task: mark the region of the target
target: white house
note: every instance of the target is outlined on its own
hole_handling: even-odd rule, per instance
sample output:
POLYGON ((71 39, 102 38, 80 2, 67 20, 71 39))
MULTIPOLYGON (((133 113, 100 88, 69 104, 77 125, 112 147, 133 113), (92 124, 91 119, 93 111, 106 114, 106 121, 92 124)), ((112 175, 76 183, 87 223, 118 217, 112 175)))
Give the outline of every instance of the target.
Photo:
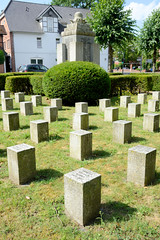
MULTIPOLYGON (((3 46, 6 53, 6 71, 16 71, 19 66, 23 64, 35 63, 39 63, 43 64, 49 68, 57 64, 57 57, 56 48, 57 44, 61 42, 61 33, 64 29, 69 22, 70 24, 70 19, 73 19, 74 15, 77 10, 76 8, 65 7, 55 6, 44 4, 31 3, 11 0, 5 9, 0 16, 0 25, 4 25, 7 35, 4 35, 3 40, 3 46)), ((108 68, 108 49, 101 51, 100 57, 100 64, 106 71, 108 68)), ((80 10, 85 18, 89 10, 83 9, 78 9, 79 12, 80 10)))

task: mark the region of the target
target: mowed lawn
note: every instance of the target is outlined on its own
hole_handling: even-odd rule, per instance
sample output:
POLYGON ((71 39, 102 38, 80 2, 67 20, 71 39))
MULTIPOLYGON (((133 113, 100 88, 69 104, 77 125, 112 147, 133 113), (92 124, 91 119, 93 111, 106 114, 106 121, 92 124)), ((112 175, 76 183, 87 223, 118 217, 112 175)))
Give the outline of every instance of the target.
MULTIPOLYGON (((90 130, 93 135, 93 154, 92 158, 84 161, 80 161, 73 159, 69 156, 69 134, 72 130, 72 118, 74 111, 74 107, 64 107, 58 113, 58 121, 49 124, 49 141, 42 142, 37 144, 30 140, 30 120, 43 119, 43 107, 49 105, 49 101, 43 96, 43 106, 35 107, 33 116, 22 116, 20 113, 19 104, 14 102, 14 111, 19 112, 20 122, 20 129, 16 131, 6 132, 3 131, 2 111, 0 105, 0 239, 29 240, 44 239, 78 239, 86 240, 107 239, 160 239, 160 132, 154 133, 148 132, 143 130, 143 114, 148 112, 146 104, 141 107, 141 116, 138 118, 128 118, 127 113, 127 109, 119 108, 119 119, 132 120, 132 143, 123 145, 112 142, 112 123, 104 122, 104 114, 99 111, 99 106, 89 107, 89 118, 90 130), (65 215, 64 206, 64 174, 82 167, 97 172, 102 176, 100 216, 92 222, 87 227, 82 227, 71 220, 65 215), (157 149, 156 165, 156 178, 154 184, 150 186, 143 187, 126 182, 128 149, 137 145, 143 145, 155 148, 157 149), (8 178, 7 155, 6 148, 15 145, 25 143, 35 147, 36 151, 36 160, 37 172, 35 180, 28 184, 19 186, 14 185, 8 178)), ((119 106, 119 98, 112 98, 112 106, 119 106)), ((131 96, 132 102, 137 102, 137 96, 131 96)), ((30 96, 26 96, 25 100, 30 100, 30 96)), ((151 95, 147 97, 150 99, 151 95)))

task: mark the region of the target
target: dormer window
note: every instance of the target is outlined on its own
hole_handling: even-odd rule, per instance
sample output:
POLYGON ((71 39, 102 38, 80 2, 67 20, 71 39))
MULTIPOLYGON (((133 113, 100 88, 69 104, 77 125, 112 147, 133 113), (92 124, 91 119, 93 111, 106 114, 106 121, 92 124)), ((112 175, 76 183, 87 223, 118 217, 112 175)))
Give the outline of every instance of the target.
POLYGON ((42 22, 43 21, 42 25, 43 27, 43 31, 45 32, 49 32, 51 33, 56 32, 54 33, 58 32, 58 19, 54 17, 43 17, 43 18, 42 22))

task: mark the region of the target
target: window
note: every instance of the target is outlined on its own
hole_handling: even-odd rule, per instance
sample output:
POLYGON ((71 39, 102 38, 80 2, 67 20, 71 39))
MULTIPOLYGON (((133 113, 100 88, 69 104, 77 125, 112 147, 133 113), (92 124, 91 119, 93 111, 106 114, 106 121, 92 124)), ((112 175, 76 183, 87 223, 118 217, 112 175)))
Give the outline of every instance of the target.
POLYGON ((48 32, 53 32, 53 18, 49 17, 48 18, 48 32))
POLYGON ((38 36, 37 41, 37 48, 42 48, 42 38, 39 38, 38 36))
POLYGON ((31 64, 36 64, 36 59, 31 59, 31 64))
POLYGON ((30 60, 31 64, 43 64, 43 59, 38 58, 34 58, 30 60))

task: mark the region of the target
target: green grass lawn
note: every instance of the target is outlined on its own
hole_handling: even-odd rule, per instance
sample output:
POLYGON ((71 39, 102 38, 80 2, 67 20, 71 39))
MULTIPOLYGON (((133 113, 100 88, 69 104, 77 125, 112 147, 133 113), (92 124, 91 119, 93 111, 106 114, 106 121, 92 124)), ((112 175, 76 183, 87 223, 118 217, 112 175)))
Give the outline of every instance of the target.
MULTIPOLYGON (((65 107, 57 113, 59 120, 50 124, 49 127, 50 140, 36 144, 30 140, 30 120, 43 119, 43 107, 49 105, 49 101, 43 96, 43 106, 36 107, 34 107, 34 115, 25 117, 20 114, 20 127, 19 131, 4 132, 3 127, 1 105, 0 108, 0 239, 28 240, 43 239, 66 239, 70 240, 75 239, 91 240, 102 239, 160 239, 160 136, 160 132, 154 133, 144 131, 142 127, 143 123, 143 114, 147 112, 147 104, 142 105, 141 111, 142 115, 138 118, 133 119, 127 117, 127 109, 119 108, 119 119, 132 120, 132 143, 123 145, 112 142, 112 123, 104 122, 104 114, 99 112, 99 107, 89 107, 89 116, 90 130, 93 135, 93 156, 90 160, 80 161, 70 158, 69 153, 69 134, 72 130, 72 116, 74 112, 74 107, 65 107), (64 190, 63 175, 80 167, 84 167, 102 175, 102 195, 100 216, 96 219, 88 226, 82 227, 70 220, 64 213, 64 190), (154 184, 143 188, 143 187, 126 182, 128 149, 139 144, 157 148, 156 171, 156 178, 154 184), (18 186, 14 185, 8 178, 7 155, 6 148, 20 143, 25 143, 35 147, 36 151, 36 158, 37 174, 35 180, 28 185, 18 186)), ((112 105, 119 106, 119 100, 115 98, 112 101, 112 105)), ((14 110, 19 112, 19 105, 14 102, 14 110)), ((132 102, 136 102, 137 96, 131 96, 132 102)), ((26 100, 30 100, 30 96, 26 96, 26 100)))

